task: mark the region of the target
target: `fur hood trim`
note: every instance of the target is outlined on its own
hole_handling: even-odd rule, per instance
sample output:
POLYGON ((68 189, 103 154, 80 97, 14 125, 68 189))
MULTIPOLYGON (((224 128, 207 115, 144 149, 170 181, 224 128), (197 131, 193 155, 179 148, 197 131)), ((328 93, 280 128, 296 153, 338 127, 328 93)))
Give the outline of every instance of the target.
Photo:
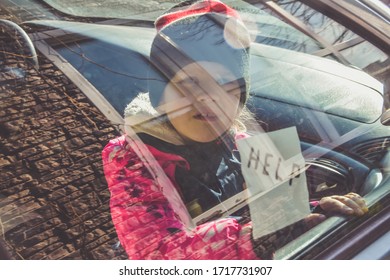
POLYGON ((124 111, 125 125, 125 133, 130 137, 134 137, 136 133, 145 133, 165 141, 176 145, 180 145, 184 144, 182 139, 169 123, 165 114, 159 113, 152 105, 149 98, 149 93, 139 93, 127 106, 124 111))

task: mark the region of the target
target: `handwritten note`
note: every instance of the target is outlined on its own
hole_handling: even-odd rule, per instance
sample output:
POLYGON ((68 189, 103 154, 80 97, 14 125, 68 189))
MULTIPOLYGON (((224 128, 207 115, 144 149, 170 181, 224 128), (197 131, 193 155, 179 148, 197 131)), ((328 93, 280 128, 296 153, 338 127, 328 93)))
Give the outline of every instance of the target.
POLYGON ((303 218, 310 214, 309 203, 309 198, 305 173, 305 162, 301 152, 299 138, 295 127, 292 127, 268 133, 264 133, 244 139, 239 140, 237 143, 241 157, 242 167, 242 172, 245 179, 248 190, 249 197, 248 201, 253 225, 253 237, 258 238, 264 235, 274 232, 303 218))

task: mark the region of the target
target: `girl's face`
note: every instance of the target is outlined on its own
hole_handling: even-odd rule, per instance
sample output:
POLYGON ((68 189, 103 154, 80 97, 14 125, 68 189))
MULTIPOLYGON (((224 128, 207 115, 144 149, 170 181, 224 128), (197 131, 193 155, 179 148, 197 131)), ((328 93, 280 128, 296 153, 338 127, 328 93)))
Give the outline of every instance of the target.
POLYGON ((213 141, 229 129, 238 115, 240 110, 239 108, 241 89, 240 91, 239 83, 230 71, 219 64, 205 61, 188 64, 179 71, 172 79, 165 89, 162 101, 163 109, 167 115, 171 123, 177 131, 183 138, 199 142, 208 142, 213 141))

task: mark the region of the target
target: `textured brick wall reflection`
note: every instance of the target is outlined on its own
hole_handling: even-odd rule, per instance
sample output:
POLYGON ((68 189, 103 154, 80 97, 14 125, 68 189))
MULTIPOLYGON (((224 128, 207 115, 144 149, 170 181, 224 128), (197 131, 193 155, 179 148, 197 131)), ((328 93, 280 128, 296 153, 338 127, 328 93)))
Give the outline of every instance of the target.
POLYGON ((107 141, 118 134, 114 128, 77 88, 57 69, 43 57, 38 57, 41 65, 39 72, 29 66, 28 59, 24 56, 23 45, 13 36, 0 29, 0 213, 0 235, 5 241, 6 247, 11 250, 14 258, 23 259, 120 259, 127 258, 121 247, 117 248, 117 237, 111 221, 109 210, 109 194, 103 174, 100 153, 107 141))

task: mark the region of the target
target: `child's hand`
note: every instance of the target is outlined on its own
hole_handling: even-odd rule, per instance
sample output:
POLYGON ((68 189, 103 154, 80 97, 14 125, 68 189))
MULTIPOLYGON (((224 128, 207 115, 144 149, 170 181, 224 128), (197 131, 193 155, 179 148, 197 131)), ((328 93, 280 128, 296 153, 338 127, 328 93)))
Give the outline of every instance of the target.
POLYGON ((361 216, 368 212, 368 209, 364 200, 361 196, 355 193, 349 193, 345 195, 336 195, 325 197, 320 200, 319 204, 323 211, 323 214, 319 214, 315 213, 311 214, 305 218, 306 225, 310 228, 312 228, 326 219, 326 213, 333 214, 354 215, 361 216))
POLYGON ((305 223, 308 229, 309 229, 319 224, 325 220, 326 218, 326 216, 322 214, 314 213, 316 214, 311 214, 307 216, 304 220, 305 223))
POLYGON ((354 215, 361 216, 368 212, 367 206, 363 198, 359 195, 355 193, 349 193, 345 195, 334 195, 327 197, 322 198, 319 203, 321 208, 326 212, 334 214, 354 215))

